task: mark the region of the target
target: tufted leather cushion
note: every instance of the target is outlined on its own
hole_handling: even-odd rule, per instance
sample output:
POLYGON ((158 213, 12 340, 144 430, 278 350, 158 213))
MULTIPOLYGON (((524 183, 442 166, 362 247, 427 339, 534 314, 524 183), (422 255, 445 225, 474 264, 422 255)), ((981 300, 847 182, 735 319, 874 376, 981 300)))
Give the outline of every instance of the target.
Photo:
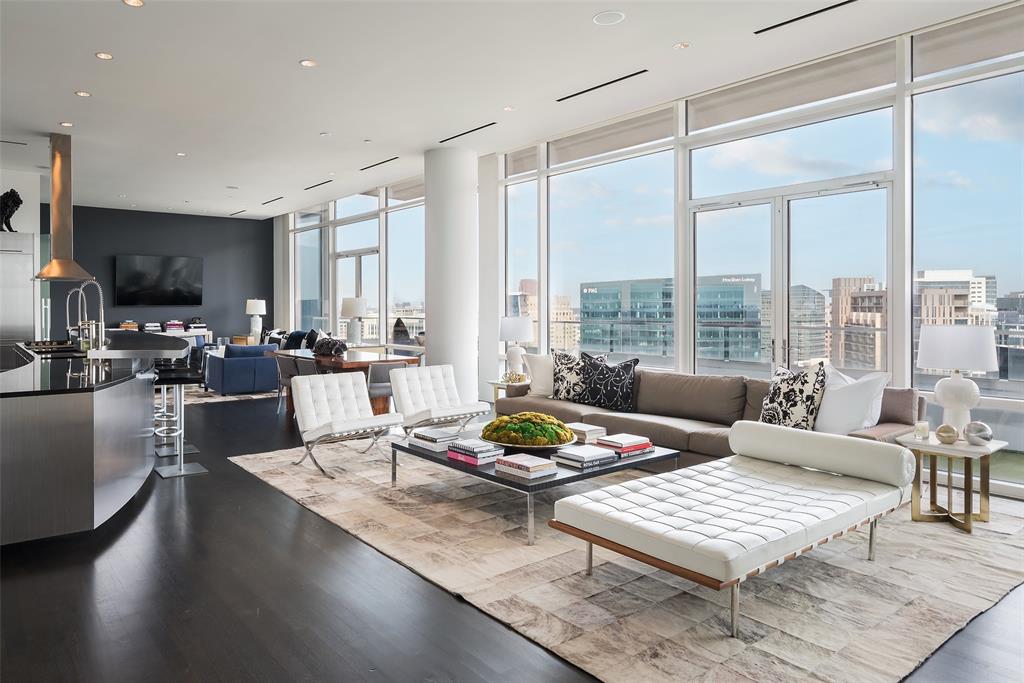
POLYGON ((627 482, 558 500, 553 508, 556 520, 663 560, 722 581, 738 578, 757 568, 894 507, 902 502, 904 490, 893 485, 740 456, 733 456, 705 464, 627 482))
POLYGON ((405 416, 405 424, 414 424, 428 418, 452 417, 473 412, 489 410, 489 405, 480 402, 466 403, 461 401, 456 386, 452 365, 436 365, 434 366, 414 366, 393 369, 390 373, 393 395, 397 411, 405 416))
POLYGON ((298 427, 307 441, 327 433, 352 431, 366 427, 400 424, 402 416, 398 414, 374 416, 371 407, 363 374, 358 372, 297 376, 291 379, 291 388, 298 427))

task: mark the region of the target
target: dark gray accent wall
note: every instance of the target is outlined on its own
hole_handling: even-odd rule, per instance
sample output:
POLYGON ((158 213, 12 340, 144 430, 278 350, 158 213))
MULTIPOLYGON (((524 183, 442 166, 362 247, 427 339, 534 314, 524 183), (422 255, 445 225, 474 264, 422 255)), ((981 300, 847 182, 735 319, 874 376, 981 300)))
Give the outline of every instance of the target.
MULTIPOLYGON (((149 212, 75 206, 74 211, 74 258, 96 278, 102 287, 106 301, 106 320, 109 327, 127 318, 142 322, 176 319, 186 321, 193 316, 201 316, 215 336, 246 334, 250 326, 249 318, 244 313, 245 299, 260 298, 267 302, 266 324, 273 320, 273 221, 149 212), (114 305, 114 257, 119 254, 198 256, 203 258, 203 304, 199 306, 118 307, 114 305)), ((74 283, 54 282, 51 286, 51 336, 59 339, 65 336, 65 298, 74 283)), ((41 206, 41 231, 49 232, 49 205, 41 206)), ((95 311, 95 291, 89 289, 90 312, 95 311)), ((78 315, 72 310, 72 320, 78 315)))

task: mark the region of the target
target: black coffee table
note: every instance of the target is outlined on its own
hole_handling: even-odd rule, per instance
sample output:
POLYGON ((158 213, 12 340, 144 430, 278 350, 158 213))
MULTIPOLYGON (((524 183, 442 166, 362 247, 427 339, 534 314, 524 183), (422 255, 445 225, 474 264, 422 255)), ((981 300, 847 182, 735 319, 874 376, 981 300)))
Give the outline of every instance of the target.
MULTIPOLYGON (((401 439, 391 442, 391 484, 396 486, 398 457, 399 452, 414 456, 526 494, 528 529, 528 545, 534 545, 534 494, 547 489, 612 473, 646 464, 675 459, 678 467, 679 451, 657 446, 654 452, 636 456, 627 457, 586 472, 559 464, 555 473, 541 478, 529 480, 497 472, 494 463, 478 466, 474 466, 458 460, 448 458, 446 451, 438 452, 430 450, 401 439)), ((548 457, 555 453, 556 449, 529 452, 540 457, 548 457)), ((509 448, 506 453, 527 452, 509 448)))

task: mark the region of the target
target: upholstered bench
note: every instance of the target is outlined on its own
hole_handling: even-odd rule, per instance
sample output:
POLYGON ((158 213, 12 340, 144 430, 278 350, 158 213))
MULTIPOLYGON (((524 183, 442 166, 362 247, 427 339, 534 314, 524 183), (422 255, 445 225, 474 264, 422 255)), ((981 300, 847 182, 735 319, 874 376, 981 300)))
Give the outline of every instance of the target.
POLYGON ((911 453, 901 446, 848 437, 797 430, 743 420, 732 425, 729 442, 736 455, 708 463, 618 484, 556 501, 550 526, 588 541, 587 572, 591 572, 593 543, 718 590, 728 587, 732 590, 731 635, 737 637, 740 583, 862 525, 870 524, 868 559, 873 560, 876 520, 908 501, 914 463, 911 453))

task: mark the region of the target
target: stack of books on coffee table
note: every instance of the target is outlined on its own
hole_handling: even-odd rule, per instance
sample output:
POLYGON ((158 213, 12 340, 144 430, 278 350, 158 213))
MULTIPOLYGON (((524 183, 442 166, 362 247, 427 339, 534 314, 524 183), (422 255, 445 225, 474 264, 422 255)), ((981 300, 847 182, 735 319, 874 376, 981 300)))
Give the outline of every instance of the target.
MULTIPOLYGON (((460 433, 457 428, 422 428, 414 431, 408 439, 408 443, 436 452, 443 452, 448 450, 449 445, 459 439, 460 433)), ((467 436, 465 433, 460 436, 467 436)))
POLYGON ((597 441, 597 445, 611 450, 620 458, 630 457, 654 452, 654 446, 649 438, 625 433, 621 433, 600 437, 597 441))
POLYGON ((585 471, 597 468, 616 462, 619 456, 607 448, 594 445, 577 445, 562 448, 552 456, 552 460, 559 464, 579 470, 585 471))
POLYGON ((493 463, 505 453, 503 448, 479 439, 464 439, 454 441, 448 444, 447 458, 457 460, 476 466, 493 463))
POLYGON ((557 464, 551 460, 523 453, 510 454, 498 457, 495 463, 495 472, 526 479, 535 479, 555 474, 557 473, 557 464))
POLYGON ((572 431, 576 436, 576 442, 582 444, 593 444, 601 437, 605 436, 607 432, 606 428, 579 422, 567 423, 566 427, 572 431))

